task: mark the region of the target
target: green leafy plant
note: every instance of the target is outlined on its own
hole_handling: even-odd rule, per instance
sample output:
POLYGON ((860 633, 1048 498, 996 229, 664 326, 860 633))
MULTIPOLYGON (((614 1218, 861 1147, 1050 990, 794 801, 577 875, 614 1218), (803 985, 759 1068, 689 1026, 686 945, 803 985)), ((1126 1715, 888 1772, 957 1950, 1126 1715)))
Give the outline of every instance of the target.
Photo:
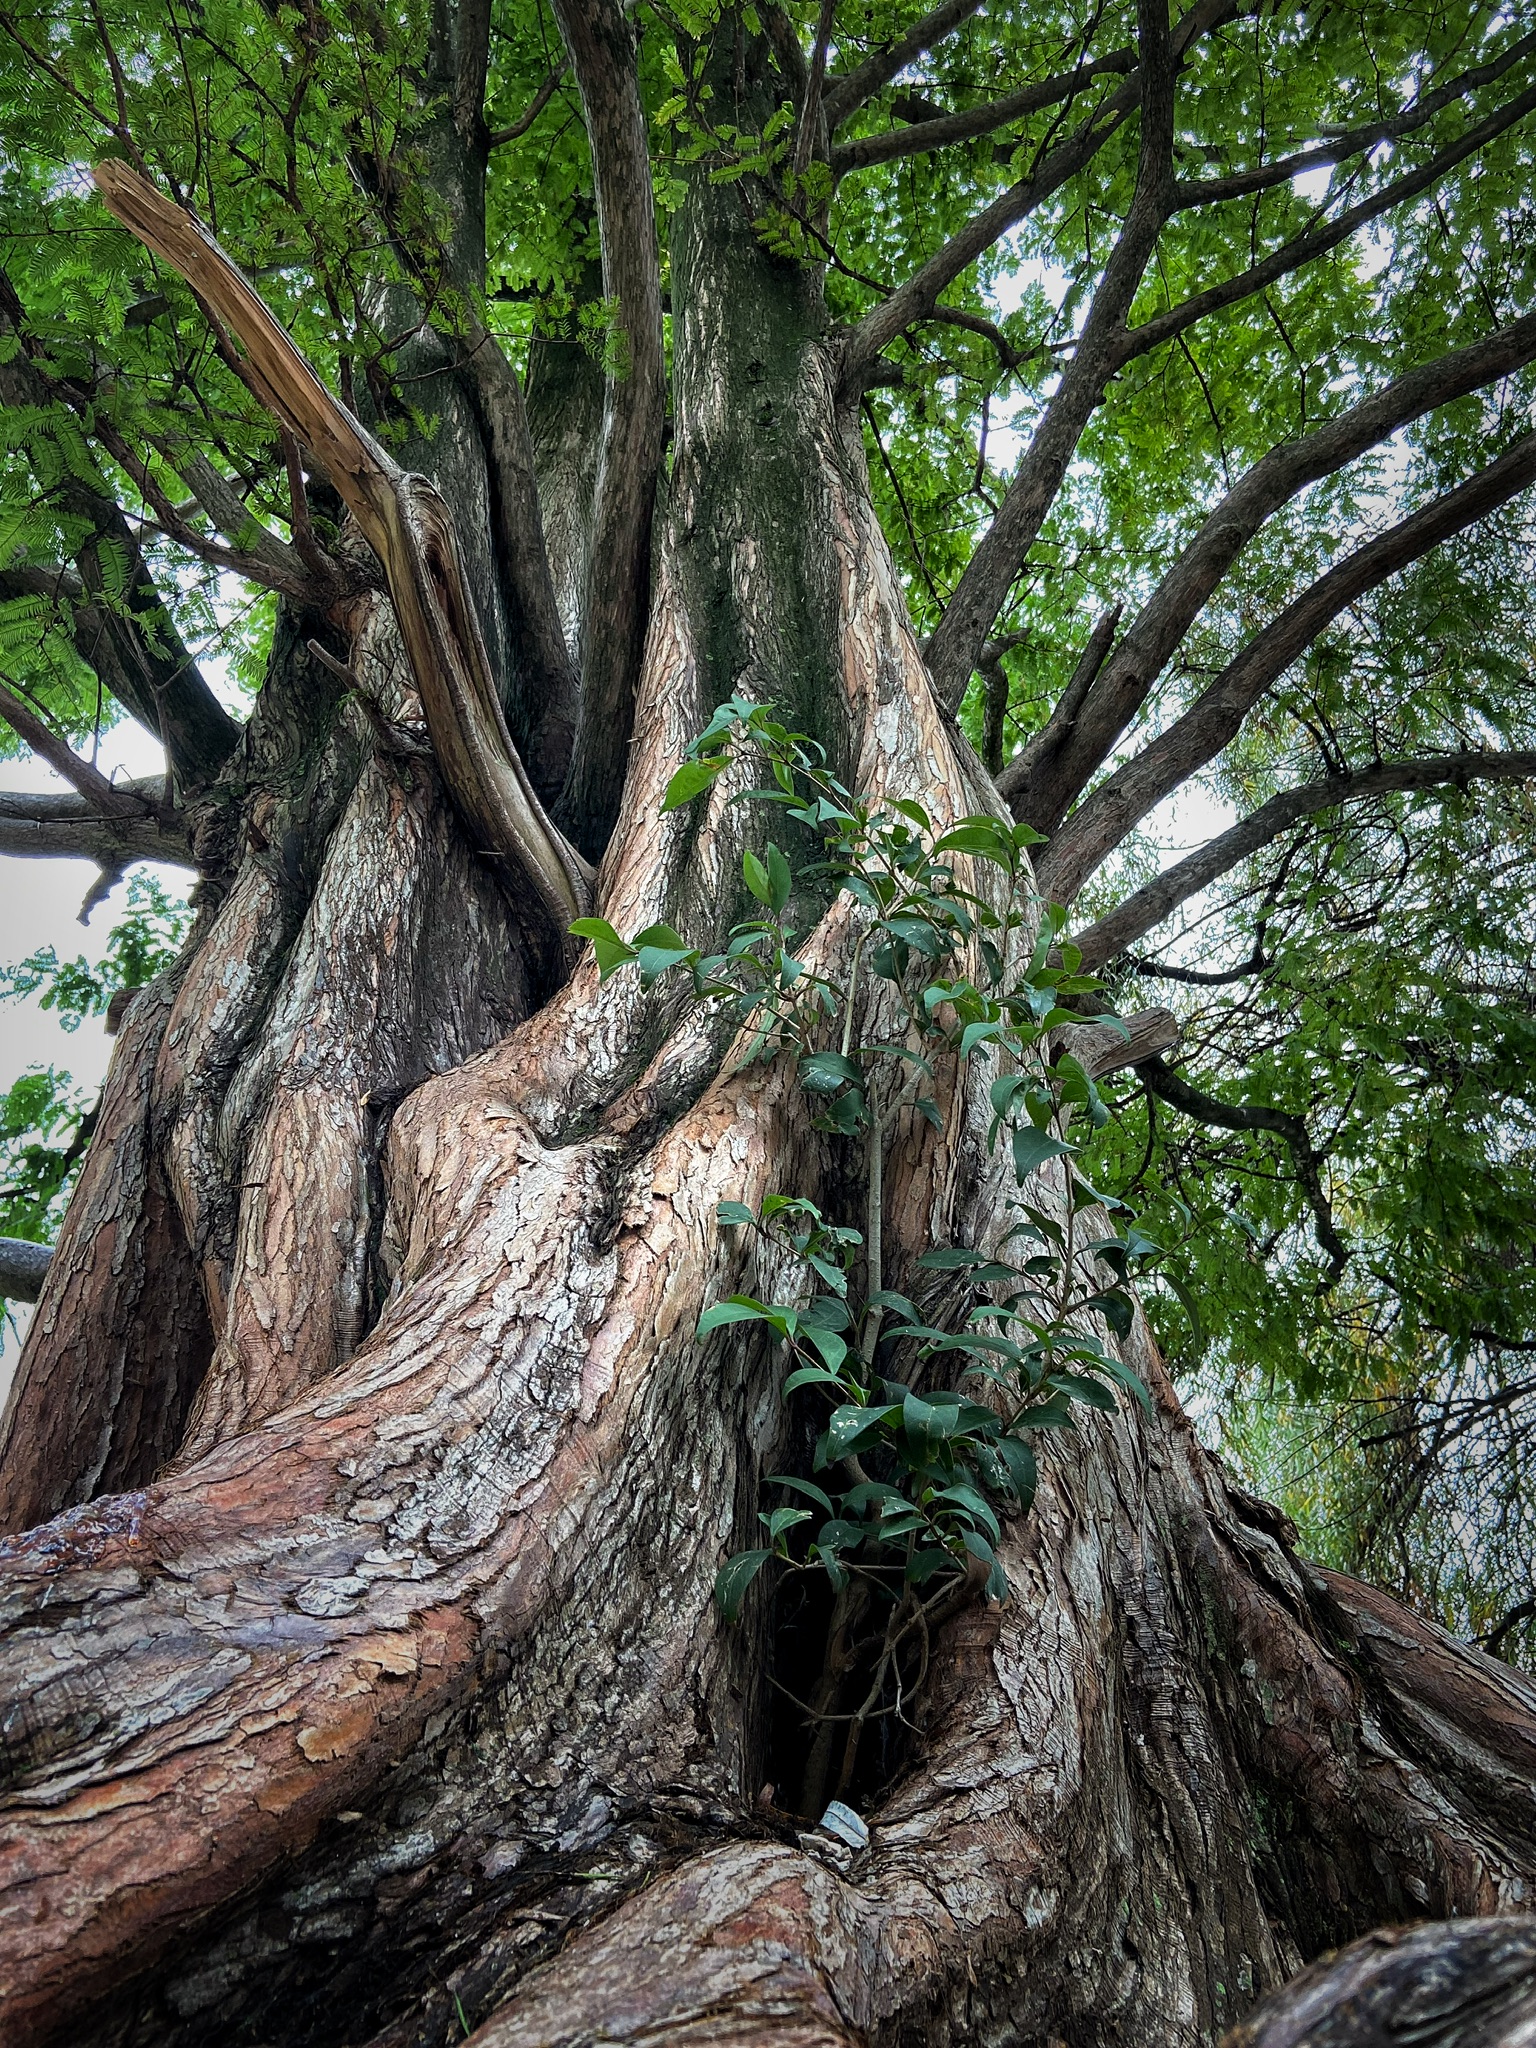
POLYGON ((772 783, 734 798, 776 806, 812 856, 801 861, 776 843, 743 854, 742 881, 757 910, 733 926, 724 951, 706 954, 664 923, 625 939, 604 919, 580 919, 571 930, 593 941, 601 976, 633 964, 645 986, 686 974, 696 1003, 718 1005, 748 1033, 744 1059, 791 1058, 817 1130, 862 1152, 862 1216, 833 1221, 806 1195, 769 1193, 756 1211, 737 1201, 719 1206, 720 1227, 756 1238, 765 1263, 800 1274, 791 1300, 736 1294, 704 1310, 699 1337, 739 1324, 759 1325, 783 1351, 785 1399, 803 1395, 823 1405, 809 1474, 777 1474, 760 1518, 766 1541, 731 1556, 717 1578, 717 1599, 734 1620, 759 1573, 824 1574, 832 1597, 821 1675, 806 1709, 817 1729, 801 1805, 808 1813, 850 1781, 863 1728, 873 1717, 906 1716, 926 1676, 932 1628, 967 1599, 1006 1597, 1000 1519, 1028 1510, 1036 1488, 1035 1431, 1072 1428, 1078 1408, 1113 1411, 1121 1389, 1146 1402, 1145 1389, 1108 1340, 1129 1333, 1134 1311, 1125 1280, 1160 1248, 1121 1207, 1082 1177, 1063 1114, 1079 1107, 1096 1127, 1107 1115, 1090 1074, 1070 1053, 1052 1053, 1053 1033, 1085 1020, 1080 1004, 1098 988, 1062 937, 1062 912, 1030 913, 1022 899, 1031 829, 983 814, 940 829, 917 802, 853 797, 830 771, 820 746, 739 696, 721 706, 670 781, 663 808, 692 804, 746 751, 766 763, 772 783), (942 1129, 940 1072, 977 1059, 991 1063, 989 1147, 1012 1163, 1012 1224, 992 1249, 935 1245, 917 1258, 911 1296, 884 1284, 884 1156, 895 1122, 908 1109, 942 1129), (800 956, 829 901, 849 897, 858 921, 846 976, 833 978, 800 956), (896 1014, 896 1033, 868 1043, 858 1035, 861 1017, 896 1014), (1061 1200, 1040 1200, 1033 1184, 1049 1165, 1061 1179, 1061 1200), (965 881, 980 866, 997 877, 990 891, 965 881), (857 1701, 845 1711, 842 1698, 857 1673, 857 1701))
MULTIPOLYGON (((0 1097, 0 1234, 45 1242, 55 1234, 96 1120, 96 1110, 69 1073, 50 1066, 23 1072, 0 1097)), ((37 995, 42 1009, 53 1011, 64 1029, 73 1032, 85 1018, 105 1016, 116 994, 142 986, 175 959, 191 917, 187 907, 168 896, 153 876, 138 874, 129 880, 127 914, 113 930, 101 961, 92 965, 84 956, 61 960, 53 946, 45 946, 15 965, 0 967, 0 999, 37 995)))
POLYGON ((114 994, 142 986, 177 956, 191 918, 187 906, 170 898, 153 875, 140 873, 129 878, 126 915, 113 930, 100 963, 92 964, 83 955, 62 961, 53 945, 44 946, 14 965, 0 966, 0 1000, 37 994, 41 1009, 56 1012, 62 1029, 73 1032, 86 1017, 105 1016, 114 994))

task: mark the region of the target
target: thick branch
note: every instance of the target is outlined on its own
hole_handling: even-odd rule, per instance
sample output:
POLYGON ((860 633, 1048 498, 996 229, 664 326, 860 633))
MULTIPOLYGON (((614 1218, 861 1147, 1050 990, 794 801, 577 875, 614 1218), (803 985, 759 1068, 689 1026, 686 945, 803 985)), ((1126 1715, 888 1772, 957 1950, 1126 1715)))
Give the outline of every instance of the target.
POLYGON ((1107 657, 1124 607, 1118 602, 1099 617, 1063 693, 1045 725, 1002 770, 997 779, 998 793, 1011 805, 1017 792, 1029 786, 1037 761, 1050 755, 1073 725, 1107 657))
POLYGON ((581 662, 582 706, 570 775, 559 814, 583 849, 595 858, 607 842, 623 789, 649 602, 651 525, 665 432, 665 382, 659 263, 646 120, 639 93, 633 33, 618 0, 556 0, 555 12, 575 69, 594 168, 605 297, 617 306, 624 371, 607 379, 602 446, 595 495, 581 662))
POLYGON ((938 113, 886 133, 862 138, 833 147, 831 162, 837 176, 932 150, 1011 126, 1035 112, 1070 99, 1102 77, 1127 74, 1134 69, 1134 53, 1122 50, 977 106, 949 113, 938 113))
POLYGON ((1416 2048, 1485 2048, 1527 2040, 1536 2024, 1536 1924, 1522 1915, 1438 1922, 1405 1929, 1382 1929, 1313 1964, 1270 1998, 1226 2037, 1224 2048, 1350 2048, 1400 2048, 1411 2039, 1416 2048))
POLYGON ((482 327, 472 337, 466 361, 489 456, 492 487, 492 517, 508 594, 508 636, 526 699, 522 707, 528 767, 543 800, 553 802, 569 770, 579 708, 579 684, 562 627, 541 512, 533 449, 521 382, 495 337, 482 327))
POLYGON ((1291 1152, 1298 1184, 1313 1213, 1316 1240, 1329 1258, 1331 1281, 1340 1278, 1348 1259, 1348 1249, 1337 1230, 1319 1169, 1326 1155, 1313 1147, 1304 1118, 1270 1105, 1231 1105, 1192 1086, 1156 1056, 1139 1063, 1136 1070, 1151 1093, 1198 1122, 1241 1133, 1270 1132, 1282 1137, 1291 1152))
POLYGON ((1065 1026, 1053 1034, 1053 1051, 1074 1057, 1095 1082, 1129 1066, 1137 1066, 1153 1057, 1166 1053, 1178 1043, 1181 1030, 1173 1011, 1159 1005, 1113 1023, 1094 1022, 1065 1026))
POLYGON ((194 866, 187 838, 164 813, 165 782, 161 777, 116 787, 118 795, 131 794, 144 800, 134 814, 103 815, 89 800, 76 795, 0 792, 0 854, 24 857, 87 859, 110 871, 134 860, 149 860, 189 868, 194 866))
POLYGON ((583 863, 549 822, 512 745, 459 559, 449 514, 435 488, 424 478, 407 476, 322 384, 257 294, 197 220, 175 206, 117 159, 99 165, 95 180, 112 211, 154 252, 179 270, 246 350, 246 374, 276 419, 311 449, 382 561, 440 768, 484 855, 509 862, 534 890, 546 920, 558 934, 588 903, 589 884, 583 863))
POLYGON ((1462 752, 1407 761, 1384 761, 1352 774, 1331 776, 1278 795, 1236 825, 1167 870, 1074 938, 1090 971, 1119 954, 1172 913, 1174 909, 1303 818, 1360 799, 1386 793, 1444 787, 1463 787, 1472 779, 1530 779, 1536 776, 1536 752, 1462 752))
POLYGON ((139 816, 146 807, 140 798, 116 787, 91 764, 75 754, 66 741, 21 696, 0 684, 0 715, 32 751, 47 763, 105 818, 125 818, 139 816))
MULTIPOLYGON (((1049 888, 1070 901, 1093 871, 1151 809, 1215 756, 1236 734, 1248 712, 1332 619, 1353 601, 1536 482, 1536 435, 1527 435, 1496 462, 1348 556, 1289 605, 1270 626, 1252 640, 1179 719, 1103 783, 1062 826, 1040 866, 1049 888)), ((1020 808, 1032 801, 1051 818, 1062 791, 1060 780, 1050 798, 1041 797, 1041 783, 1019 792, 1020 808)), ((1112 746, 1120 728, 1106 740, 1108 717, 1099 725, 1098 745, 1112 746)), ((1105 687, 1115 687, 1111 666, 1105 670, 1105 687)), ((1131 645, 1143 622, 1138 621, 1126 644, 1131 645)), ((1087 714, 1092 719, 1098 707, 1091 698, 1087 714)), ((1051 771, 1060 779, 1061 762, 1051 771)))
POLYGON ((52 1255, 50 1246, 21 1239, 0 1236, 0 1298, 28 1302, 37 1301, 52 1255))
MULTIPOLYGON (((1517 369, 1536 357, 1536 316, 1528 315, 1482 340, 1411 370, 1298 441, 1275 448, 1252 467, 1220 502, 1158 586, 1106 664, 1075 723, 1049 758, 1034 763, 1029 784, 1014 794, 1014 811, 1046 834, 1055 833, 1070 806, 1105 761, 1179 643, 1237 557, 1272 514, 1313 483, 1341 469, 1412 421, 1517 369)), ((1505 476, 1504 496, 1524 485, 1505 476)), ((1479 515, 1463 502, 1461 524, 1479 515)), ((1463 489, 1482 488, 1488 472, 1463 489)))
MULTIPOLYGON (((1137 289, 1172 204, 1174 184, 1172 163, 1175 50, 1168 33, 1165 0, 1138 7, 1140 63, 1136 81, 1141 107, 1141 137, 1136 187, 1125 221, 1093 299, 1078 345, 1058 384, 993 523, 973 554, 929 643, 926 659, 941 703, 957 709, 1006 595, 1056 496, 1086 424, 1100 402, 1116 366, 1118 344, 1137 289)), ((1183 31, 1200 11, 1198 5, 1179 25, 1183 31)), ((1223 0, 1211 0, 1211 12, 1218 12, 1223 0)))
POLYGON ((918 57, 946 37, 979 10, 983 0, 942 0, 942 4, 920 19, 902 35, 847 72, 834 76, 822 100, 829 134, 918 57))

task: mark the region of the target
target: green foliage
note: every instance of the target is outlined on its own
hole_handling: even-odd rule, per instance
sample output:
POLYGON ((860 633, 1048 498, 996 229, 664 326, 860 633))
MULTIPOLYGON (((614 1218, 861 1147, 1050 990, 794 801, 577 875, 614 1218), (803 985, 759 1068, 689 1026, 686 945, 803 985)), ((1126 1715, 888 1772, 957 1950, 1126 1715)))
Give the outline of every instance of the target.
MULTIPOLYGON (((50 1067, 24 1072, 0 1098, 0 1234, 46 1243, 55 1235, 95 1120, 95 1109, 67 1072, 50 1067)), ((93 966, 83 956, 61 961, 53 947, 44 947, 17 965, 0 968, 0 1000, 38 995, 41 1008, 55 1012, 64 1029, 74 1031, 85 1018, 104 1017, 114 995, 142 986, 175 960, 191 918, 186 906, 168 897, 152 875, 142 874, 129 878, 126 915, 113 930, 102 960, 93 966)))
POLYGON ((703 1312, 699 1337, 739 1324, 761 1329, 783 1352, 785 1398, 809 1399, 823 1412, 808 1474, 786 1474, 768 1483, 792 1497, 760 1513, 767 1543, 729 1558, 718 1578, 717 1597, 731 1619, 765 1566, 825 1574, 836 1595, 857 1591, 886 1612, 876 1691, 944 1608, 972 1589, 1005 1598, 1000 1516, 1029 1508, 1037 1476, 1031 1434, 1074 1426, 1074 1409, 1114 1410, 1117 1389, 1147 1395, 1101 1330, 1125 1337, 1134 1313, 1125 1285, 1132 1266, 1158 1257, 1156 1242, 1078 1172, 1075 1145, 1058 1134, 1063 1112, 1078 1107, 1096 1124, 1107 1114, 1088 1072, 1070 1055, 1050 1058, 1050 1034, 1083 1018, 1075 1004, 1094 990, 1052 910, 1032 932, 1020 899, 1031 830, 982 814, 941 830, 915 801, 854 798, 829 770, 819 745, 777 722, 769 708, 738 697, 721 706, 668 786, 668 809, 697 800, 743 755, 765 764, 772 782, 730 799, 771 806, 815 856, 798 862, 775 842, 743 855, 743 890, 761 911, 734 924, 725 951, 705 955, 665 924, 624 939, 600 919, 572 927, 593 940, 602 976, 632 964, 645 986, 685 973, 694 1003, 718 1007, 743 1033, 743 1058, 792 1061, 815 1129, 860 1152, 864 1227, 829 1219, 807 1196, 770 1193, 756 1212, 737 1201, 720 1205, 720 1227, 749 1234, 760 1267, 794 1275, 792 1299, 733 1294, 703 1312), (978 1059, 991 1065, 989 1149, 1012 1162, 1011 1225, 992 1249, 936 1245, 917 1259, 911 1296, 886 1285, 882 1267, 883 1151, 899 1115, 910 1109, 942 1128, 936 1075, 978 1059), (823 974, 796 951, 840 897, 858 920, 846 979, 823 974), (895 1041, 862 1042, 857 1021, 882 993, 901 1017, 895 1041), (1033 1182, 1053 1162, 1064 1196, 1060 1206, 1038 1195, 1033 1182))
POLYGON ((84 1093, 73 1086, 70 1075, 49 1066, 24 1072, 0 1098, 0 1235, 47 1243, 56 1232, 89 1131, 90 1103, 84 1093))
POLYGON ((56 1012, 62 1029, 73 1032, 86 1017, 104 1017, 114 994, 142 986, 176 958, 191 920, 187 905, 168 897, 152 873, 135 873, 128 881, 126 915, 112 930, 101 961, 93 965, 83 956, 61 961, 53 945, 43 947, 15 965, 0 966, 0 1000, 38 994, 41 1009, 56 1012))

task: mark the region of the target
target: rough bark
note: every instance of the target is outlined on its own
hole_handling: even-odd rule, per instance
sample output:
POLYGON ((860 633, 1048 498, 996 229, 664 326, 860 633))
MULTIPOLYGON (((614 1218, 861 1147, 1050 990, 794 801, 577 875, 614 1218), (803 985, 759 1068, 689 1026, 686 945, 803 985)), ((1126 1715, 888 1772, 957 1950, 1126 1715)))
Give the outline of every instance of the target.
POLYGON ((1392 2048, 1411 2041, 1441 2048, 1499 2048, 1527 2041, 1536 2022, 1536 1923, 1526 1917, 1478 1919, 1375 1933, 1308 1968, 1234 2030, 1223 2048, 1392 2048))
MULTIPOLYGON (((217 1346, 190 1438, 163 1469, 104 1482, 91 1460, 116 1408, 103 1378, 80 1421, 29 1338, 15 1533, 0 1551, 5 1840, 0 1846, 0 2021, 8 2043, 427 2047, 479 2026, 483 2042, 1204 2043, 1311 1955, 1384 1919, 1516 1908, 1536 1878, 1536 1687, 1362 1587, 1298 1561, 1282 1520, 1235 1490, 1194 1440, 1140 1324, 1129 1347, 1157 1397, 1048 1445, 1038 1505, 1005 1538, 1010 1601, 951 1624, 920 1733, 856 1784, 873 1840, 862 1862, 760 1797, 773 1755, 806 1739, 766 1686, 767 1603, 727 1629, 711 1596, 716 1566, 752 1525, 760 1478, 791 1446, 773 1360, 751 1340, 697 1345, 699 1308, 742 1285, 786 1285, 716 1230, 715 1204, 788 1188, 846 1201, 849 1174, 779 1065, 740 1067, 710 1025, 586 960, 536 1010, 538 949, 464 830, 410 627, 373 598, 348 609, 352 693, 309 648, 312 623, 285 618, 260 712, 197 829, 210 897, 176 984, 133 1005, 113 1069, 125 1146, 159 1162, 217 1346), (78 1506, 30 1528, 49 1466, 78 1506)), ((736 915, 750 769, 739 763, 691 810, 661 816, 658 797, 682 747, 729 690, 774 697, 858 789, 919 797, 941 821, 992 802, 985 776, 937 705, 877 523, 814 282, 765 256, 740 189, 699 184, 673 231, 677 435, 623 808, 597 882, 599 908, 626 933, 663 916, 705 941, 736 915)), ((893 1281, 932 1240, 987 1243, 1004 1227, 983 1075, 939 1077, 946 1129, 899 1125, 887 1164, 886 1250, 893 1281)), ((44 1297, 117 1255, 89 1207, 128 1182, 94 1147, 44 1297)), ((91 1376, 119 1294, 85 1288, 71 1331, 91 1376)), ((847 906, 820 921, 808 957, 835 969, 853 942, 847 906)))

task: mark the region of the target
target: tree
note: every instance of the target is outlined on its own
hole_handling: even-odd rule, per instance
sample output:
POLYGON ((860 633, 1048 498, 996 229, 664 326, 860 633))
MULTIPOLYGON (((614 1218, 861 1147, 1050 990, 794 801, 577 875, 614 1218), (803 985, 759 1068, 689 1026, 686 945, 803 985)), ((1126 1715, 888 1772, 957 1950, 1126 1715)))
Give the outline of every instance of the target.
MULTIPOLYGON (((728 1018, 571 940, 580 918, 719 951, 769 856, 735 764, 666 808, 676 769, 725 701, 773 705, 861 798, 1038 831, 1038 894, 1072 906, 1088 963, 1119 961, 1191 894, 1311 818, 1525 783, 1533 761, 1519 686, 1439 703, 1389 658, 1350 696, 1363 609, 1536 480, 1526 194, 1536 41, 1493 6, 1260 12, 1233 0, 1042 10, 615 6, 242 9, 202 0, 117 20, 94 1, 76 16, 4 13, 9 130, 0 391, 8 413, 5 718, 78 795, 3 805, 7 846, 195 869, 196 920, 180 956, 133 995, 4 1419, 5 2007, 8 2040, 430 2042, 1210 2039, 1312 1956, 1388 1920, 1497 1914, 1536 1879, 1536 1696, 1528 1679, 1359 1582, 1303 1561, 1290 1527, 1201 1451, 1139 1315, 1122 1350, 1153 1396, 1052 1436, 1033 1503, 998 1538, 1007 1597, 953 1603, 911 1733, 862 1753, 847 1841, 774 1789, 810 1736, 793 1632, 758 1591, 727 1621, 714 1582, 755 1522, 762 1476, 810 1451, 762 1334, 695 1335, 704 1309, 769 1274, 716 1214, 790 1192, 845 1218, 877 1184, 884 1275, 910 1290, 933 1246, 995 1248, 1008 1216, 985 1058, 935 1061, 938 1127, 888 1095, 889 1135, 852 1165, 780 1059, 745 1060, 728 1018), (1218 760, 1275 789, 1193 864, 1109 899, 1106 865, 1158 803, 1218 760), (108 697, 164 741, 165 779, 116 788, 80 752, 108 697), (219 697, 193 644, 229 597, 251 594, 231 639, 261 681, 243 721, 219 697), (999 465, 994 406, 1024 422, 999 465)), ((1322 2001, 1450 1959, 1459 2000, 1530 1958, 1482 1919, 1343 1957, 1322 2001)), ((1159 1012, 1073 1038, 1084 1105, 1119 1057, 1199 1114, 1159 1012)), ((860 911, 803 911, 815 972, 856 992, 861 1046, 885 1015, 859 975, 860 911)), ((1072 1182, 1047 1161, 1029 1185, 1064 1216, 1072 1182)))

